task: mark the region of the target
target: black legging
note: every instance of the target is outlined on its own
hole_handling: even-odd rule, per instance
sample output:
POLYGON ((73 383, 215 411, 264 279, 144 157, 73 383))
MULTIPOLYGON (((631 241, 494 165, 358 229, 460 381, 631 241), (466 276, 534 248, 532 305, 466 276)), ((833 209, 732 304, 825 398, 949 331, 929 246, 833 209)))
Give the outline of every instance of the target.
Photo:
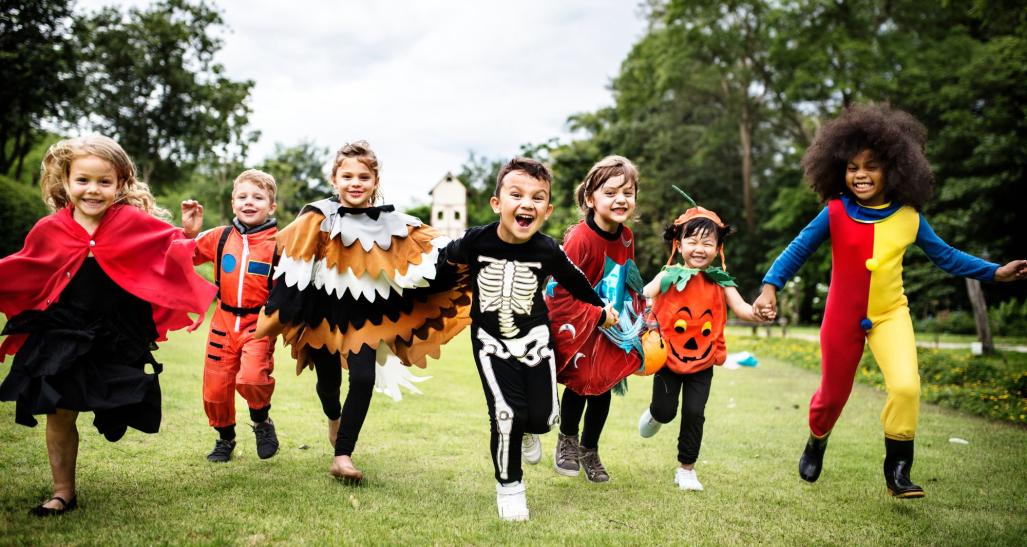
POLYGON ((349 386, 344 404, 340 404, 340 392, 342 376, 338 354, 323 349, 309 349, 309 355, 314 364, 317 375, 316 391, 320 400, 324 413, 329 420, 340 419, 340 426, 335 446, 335 456, 352 455, 372 398, 376 371, 376 350, 365 344, 358 353, 349 353, 347 360, 349 386))
POLYGON ((668 367, 664 367, 654 375, 652 400, 649 411, 656 421, 665 424, 671 422, 676 415, 679 393, 682 401, 680 430, 678 440, 678 462, 687 465, 694 464, 698 457, 703 434, 704 410, 709 396, 713 373, 713 366, 693 374, 677 374, 668 367))
POLYGON ((611 391, 599 395, 591 396, 583 396, 576 393, 569 388, 565 388, 561 402, 561 415, 560 432, 566 435, 577 435, 582 416, 584 413, 584 425, 580 441, 580 445, 585 448, 594 449, 598 448, 599 439, 609 414, 611 402, 611 391))

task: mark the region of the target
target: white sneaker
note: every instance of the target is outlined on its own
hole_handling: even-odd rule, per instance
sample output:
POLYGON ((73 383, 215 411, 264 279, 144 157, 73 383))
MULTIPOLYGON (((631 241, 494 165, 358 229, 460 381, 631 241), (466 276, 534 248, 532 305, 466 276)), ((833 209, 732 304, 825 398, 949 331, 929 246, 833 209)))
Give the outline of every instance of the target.
POLYGON ((654 419, 651 414, 649 408, 646 408, 639 420, 638 428, 640 436, 644 438, 649 438, 656 434, 659 430, 662 424, 654 419))
POLYGON ((497 508, 500 519, 507 521, 525 521, 529 520, 529 512, 526 501, 526 488, 523 480, 509 485, 504 485, 500 483, 496 484, 497 500, 497 508))
POLYGON ((522 458, 524 462, 532 465, 537 464, 540 462, 542 455, 542 449, 540 439, 537 434, 524 433, 522 440, 522 458))
POLYGON ((703 491, 703 485, 698 481, 696 473, 694 469, 688 470, 678 467, 675 473, 674 481, 681 490, 703 491))

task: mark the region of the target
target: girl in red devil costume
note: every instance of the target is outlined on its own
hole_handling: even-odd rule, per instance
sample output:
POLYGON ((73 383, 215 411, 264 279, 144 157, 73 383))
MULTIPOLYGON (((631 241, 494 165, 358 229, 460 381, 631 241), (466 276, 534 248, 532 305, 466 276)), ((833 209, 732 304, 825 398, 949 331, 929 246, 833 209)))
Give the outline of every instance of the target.
POLYGON ((34 415, 47 414, 46 440, 53 481, 53 497, 29 511, 36 516, 58 515, 77 508, 75 473, 79 438, 75 420, 80 411, 93 411, 95 427, 111 442, 119 440, 129 426, 147 433, 156 433, 162 420, 158 375, 162 368, 151 353, 155 341, 164 340, 169 330, 198 326, 217 289, 193 272, 192 259, 195 242, 163 220, 169 213, 157 206, 146 185, 136 179, 134 165, 121 147, 108 137, 92 136, 58 142, 49 148, 42 163, 41 188, 47 205, 55 212, 39 220, 27 236, 23 250, 0 261, 0 310, 8 317, 0 358, 14 354, 12 368, 0 388, 0 400, 16 402, 16 423, 32 427, 37 423, 34 415), (194 322, 186 312, 201 314, 194 322))
POLYGON ((662 425, 673 421, 681 398, 681 420, 678 441, 678 460, 680 465, 675 472, 674 482, 683 490, 704 490, 694 470, 702 439, 705 407, 711 388, 714 365, 724 365, 727 354, 724 336, 727 308, 743 321, 759 321, 752 306, 744 301, 736 288, 735 280, 724 270, 723 239, 731 233, 731 227, 723 223, 717 214, 702 207, 694 206, 681 215, 665 230, 664 238, 672 244, 671 262, 679 251, 684 265, 667 265, 644 289, 644 296, 653 299, 653 310, 667 351, 666 365, 654 375, 651 405, 643 413, 639 422, 639 432, 642 437, 652 437, 662 425), (711 266, 718 254, 721 258, 721 268, 711 266))
MULTIPOLYGON (((594 165, 576 191, 577 204, 587 217, 567 231, 562 247, 569 258, 584 274, 603 299, 618 311, 620 324, 612 329, 599 329, 602 309, 575 299, 563 286, 555 285, 548 293, 547 302, 557 360, 557 381, 565 385, 561 405, 560 429, 554 457, 554 467, 557 473, 567 476, 577 476, 582 467, 589 482, 606 482, 610 478, 598 455, 599 438, 610 410, 611 391, 619 382, 639 369, 642 356, 637 333, 642 324, 639 318, 645 307, 641 297, 642 280, 634 260, 634 237, 626 223, 633 216, 638 182, 638 170, 626 157, 608 156, 594 165), (578 430, 584 415, 584 424, 579 443, 578 430)), ((530 435, 522 449, 526 461, 532 464, 530 446, 537 444, 537 435, 530 435)))

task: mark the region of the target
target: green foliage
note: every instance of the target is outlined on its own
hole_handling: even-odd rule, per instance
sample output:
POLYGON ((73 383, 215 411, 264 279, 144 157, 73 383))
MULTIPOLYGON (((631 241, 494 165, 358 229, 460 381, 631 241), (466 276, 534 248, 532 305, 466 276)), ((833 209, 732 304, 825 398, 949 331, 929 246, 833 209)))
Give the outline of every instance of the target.
POLYGON ((328 149, 317 145, 309 141, 304 141, 294 146, 288 147, 276 143, 272 156, 264 160, 258 168, 275 177, 278 189, 276 216, 280 226, 284 226, 293 220, 305 204, 332 196, 333 190, 329 182, 328 175, 325 171, 325 165, 330 157, 328 149))
POLYGON ((214 59, 223 42, 217 35, 224 23, 219 12, 202 1, 194 3, 187 0, 161 0, 144 9, 130 8, 124 12, 112 6, 77 19, 74 31, 78 43, 84 95, 78 107, 78 120, 81 125, 115 138, 138 164, 141 176, 156 189, 187 179, 190 169, 199 162, 216 158, 243 157, 247 146, 256 136, 246 131, 250 109, 247 102, 253 81, 235 81, 224 76, 224 67, 214 59))
POLYGON ((81 90, 76 71, 75 44, 70 35, 72 4, 71 0, 36 0, 31 2, 5 1, 0 6, 0 83, 0 151, 0 174, 6 174, 15 179, 22 179, 25 167, 34 168, 33 164, 26 161, 26 156, 44 135, 39 129, 43 120, 61 117, 78 97, 81 90))
MULTIPOLYGON (((992 419, 1027 426, 1027 354, 1015 352, 1001 352, 991 356, 973 357, 968 350, 944 350, 917 348, 922 400, 992 419)), ((747 338, 743 338, 745 346, 758 355, 772 357, 815 371, 820 371, 820 348, 818 343, 784 338, 747 338)), ((858 380, 884 389, 884 378, 870 351, 865 351, 856 374, 858 380)))
POLYGON ((18 251, 23 247, 25 237, 38 219, 48 214, 48 210, 43 203, 37 189, 22 184, 0 174, 0 211, 4 212, 0 216, 0 258, 18 251))
POLYGON ((991 306, 988 311, 989 315, 990 326, 994 335, 999 336, 1021 336, 1027 333, 1027 298, 1020 302, 1015 299, 1011 299, 1000 303, 996 306, 991 306))
MULTIPOLYGON (((966 311, 960 310, 952 311, 944 310, 935 314, 924 317, 915 321, 915 330, 921 332, 929 333, 970 334, 976 334, 976 326, 974 318, 972 314, 966 311)), ((992 334, 998 335, 997 331, 992 334)))

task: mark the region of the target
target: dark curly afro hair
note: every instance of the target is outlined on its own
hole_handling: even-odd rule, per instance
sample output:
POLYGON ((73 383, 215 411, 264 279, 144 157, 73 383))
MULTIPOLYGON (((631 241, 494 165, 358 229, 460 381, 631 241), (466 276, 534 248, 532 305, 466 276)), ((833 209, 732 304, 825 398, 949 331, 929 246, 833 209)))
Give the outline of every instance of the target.
POLYGON ((933 194, 934 177, 924 151, 926 128, 911 115, 886 104, 867 104, 847 107, 839 117, 823 125, 817 132, 813 142, 802 158, 804 174, 812 189, 825 201, 842 193, 851 194, 845 184, 846 167, 850 159, 863 150, 869 149, 884 168, 884 192, 887 200, 911 206, 920 211, 933 194))

